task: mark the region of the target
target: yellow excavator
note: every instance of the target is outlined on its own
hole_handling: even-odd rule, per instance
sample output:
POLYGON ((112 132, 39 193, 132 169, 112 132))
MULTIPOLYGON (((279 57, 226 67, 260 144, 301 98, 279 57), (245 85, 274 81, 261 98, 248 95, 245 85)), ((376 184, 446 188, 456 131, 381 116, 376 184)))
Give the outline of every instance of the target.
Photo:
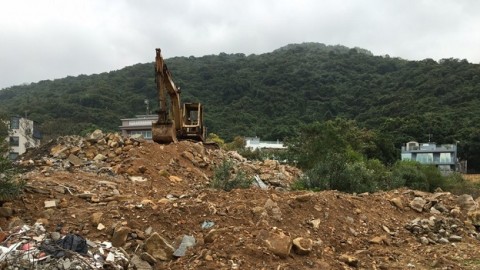
POLYGON ((153 141, 163 144, 175 142, 179 140, 185 140, 204 141, 206 129, 203 124, 203 106, 199 103, 185 103, 181 106, 180 95, 180 89, 174 83, 170 72, 167 67, 161 54, 161 50, 157 47, 156 51, 155 74, 155 78, 158 94, 159 106, 157 122, 152 123, 152 135, 153 141), (167 102, 167 94, 169 98, 169 102, 167 102))

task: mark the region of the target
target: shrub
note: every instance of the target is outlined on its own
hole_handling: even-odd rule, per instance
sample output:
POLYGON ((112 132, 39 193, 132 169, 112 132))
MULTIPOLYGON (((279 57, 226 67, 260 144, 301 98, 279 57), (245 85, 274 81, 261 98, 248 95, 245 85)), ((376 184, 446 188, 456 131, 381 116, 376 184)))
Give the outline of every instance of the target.
POLYGON ((322 162, 318 162, 315 167, 307 171, 302 178, 298 179, 292 186, 293 189, 327 190, 336 190, 353 193, 354 192, 372 192, 378 190, 381 185, 380 180, 381 179, 385 178, 385 170, 382 165, 382 170, 379 175, 374 169, 368 167, 374 167, 379 165, 375 162, 365 162, 362 160, 351 161, 351 155, 332 154, 322 162))
POLYGON ((227 191, 237 188, 249 188, 252 182, 243 171, 239 170, 234 174, 234 163, 230 160, 223 160, 221 164, 220 164, 214 168, 214 175, 212 181, 209 185, 213 188, 220 189, 227 191))
POLYGON ((24 181, 18 179, 17 175, 18 175, 17 169, 13 165, 10 160, 7 159, 0 155, 0 201, 4 201, 11 200, 17 197, 22 193, 24 186, 24 181))
POLYGON ((393 166, 392 171, 392 180, 390 184, 390 189, 400 188, 405 186, 414 189, 423 190, 427 191, 429 189, 429 185, 427 177, 421 168, 422 164, 412 161, 399 161, 393 166))

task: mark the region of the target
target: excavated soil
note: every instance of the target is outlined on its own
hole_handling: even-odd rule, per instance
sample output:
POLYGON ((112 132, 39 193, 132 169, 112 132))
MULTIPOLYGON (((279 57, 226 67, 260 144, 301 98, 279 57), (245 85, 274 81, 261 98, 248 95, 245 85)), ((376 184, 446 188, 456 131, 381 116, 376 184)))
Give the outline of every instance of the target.
POLYGON ((315 192, 290 191, 289 186, 302 172, 274 161, 250 162, 233 152, 229 153, 218 149, 205 149, 201 143, 185 142, 167 145, 159 145, 148 141, 119 138, 110 134, 88 139, 75 137, 60 139, 28 153, 23 158, 22 165, 29 170, 21 176, 28 182, 25 193, 20 199, 2 204, 13 209, 13 214, 0 219, 0 227, 5 231, 19 224, 43 223, 47 231, 74 232, 90 240, 117 242, 130 255, 143 253, 146 240, 156 231, 176 249, 184 235, 194 236, 197 244, 187 249, 185 256, 150 261, 151 269, 480 269, 480 249, 476 225, 477 202, 467 199, 465 204, 460 197, 442 191, 434 194, 403 189, 386 192, 353 195, 335 191, 315 192), (209 188, 215 166, 226 159, 235 161, 234 174, 244 170, 249 176, 258 175, 268 186, 267 190, 254 186, 248 189, 235 189, 229 192, 209 188), (446 224, 456 224, 439 232, 428 225, 429 220, 440 220, 446 224), (127 227, 129 232, 127 239, 115 239, 115 231, 127 227), (447 239, 453 234, 459 237, 448 241, 422 241, 421 237, 438 240, 437 232, 447 239), (406 225, 416 223, 427 232, 422 234, 406 225), (291 249, 292 239, 302 240, 305 251, 294 245, 291 249), (420 207, 412 202, 422 199, 420 207), (46 207, 53 200, 55 205, 46 207))

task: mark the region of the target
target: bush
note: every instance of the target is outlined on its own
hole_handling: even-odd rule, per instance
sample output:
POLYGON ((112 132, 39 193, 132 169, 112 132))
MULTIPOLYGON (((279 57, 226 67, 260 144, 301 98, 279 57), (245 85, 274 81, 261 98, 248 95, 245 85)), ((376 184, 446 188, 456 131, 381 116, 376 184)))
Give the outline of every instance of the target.
POLYGON ((393 189, 403 187, 408 187, 414 189, 422 190, 427 191, 429 188, 427 177, 421 168, 422 164, 412 161, 399 161, 393 166, 392 171, 392 180, 390 184, 390 189, 393 189))
POLYGON ((351 155, 332 154, 323 162, 318 162, 314 168, 307 171, 304 176, 295 182, 292 187, 294 189, 327 190, 337 190, 351 193, 356 192, 360 193, 365 192, 373 192, 377 190, 382 186, 382 182, 386 177, 386 170, 380 162, 359 160, 351 161, 351 155), (377 172, 374 168, 378 170, 377 172))
POLYGON ((4 201, 11 200, 17 197, 22 193, 24 186, 24 181, 19 180, 17 176, 18 174, 17 170, 9 160, 1 156, 0 157, 0 201, 4 201))
POLYGON ((446 175, 442 175, 440 171, 433 165, 426 165, 410 161, 399 161, 392 167, 392 173, 393 185, 391 185, 391 189, 405 186, 410 188, 432 192, 434 192, 437 188, 457 194, 470 193, 468 194, 478 193, 478 187, 467 181, 458 173, 453 173, 446 175))
POLYGON ((227 191, 237 188, 249 188, 252 182, 246 175, 244 171, 239 170, 234 174, 234 163, 230 160, 223 160, 221 164, 220 164, 214 168, 214 174, 213 179, 210 185, 212 188, 221 189, 227 191))

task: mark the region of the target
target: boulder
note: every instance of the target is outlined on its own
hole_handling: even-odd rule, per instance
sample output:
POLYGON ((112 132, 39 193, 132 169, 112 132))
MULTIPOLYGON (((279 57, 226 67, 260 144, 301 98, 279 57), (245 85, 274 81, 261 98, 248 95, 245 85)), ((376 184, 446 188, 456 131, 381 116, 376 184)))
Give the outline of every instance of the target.
POLYGON ((103 213, 101 212, 96 212, 91 215, 91 220, 90 218, 92 225, 96 226, 102 221, 103 213))
POLYGON ((422 212, 423 210, 424 205, 426 204, 426 200, 421 197, 415 197, 409 204, 412 209, 418 212, 422 212))
POLYGON ((121 247, 125 244, 129 233, 130 233, 131 229, 128 227, 121 227, 116 229, 112 237, 111 241, 113 246, 116 247, 121 247))
POLYGON ((264 240, 267 247, 272 253, 282 258, 286 258, 289 255, 292 248, 292 242, 291 237, 287 235, 280 231, 270 233, 268 237, 264 240))
POLYGON ((294 252, 300 255, 307 255, 311 252, 313 244, 313 241, 310 239, 301 237, 297 237, 299 238, 296 238, 292 241, 293 245, 294 252))
POLYGON ((401 199, 402 198, 396 197, 391 199, 390 198, 390 202, 396 207, 401 210, 403 210, 403 203, 401 199))
POLYGON ((477 204, 471 195, 465 194, 464 194, 457 197, 457 203, 460 207, 460 209, 469 212, 467 211, 471 211, 476 210, 478 205, 477 204))
POLYGON ((144 250, 151 255, 156 259, 160 260, 165 261, 171 260, 173 258, 173 254, 175 250, 164 238, 157 233, 155 232, 145 241, 144 246, 144 250))
POLYGON ((104 135, 102 131, 98 129, 88 135, 87 140, 88 142, 95 143, 102 139, 104 135))
POLYGON ((130 261, 130 264, 135 268, 133 269, 142 270, 151 270, 153 269, 151 265, 146 261, 141 259, 141 258, 136 255, 133 255, 130 261))
POLYGON ((353 267, 357 267, 359 263, 359 262, 358 258, 355 257, 347 254, 343 254, 339 257, 339 261, 340 261, 348 265, 353 267))

